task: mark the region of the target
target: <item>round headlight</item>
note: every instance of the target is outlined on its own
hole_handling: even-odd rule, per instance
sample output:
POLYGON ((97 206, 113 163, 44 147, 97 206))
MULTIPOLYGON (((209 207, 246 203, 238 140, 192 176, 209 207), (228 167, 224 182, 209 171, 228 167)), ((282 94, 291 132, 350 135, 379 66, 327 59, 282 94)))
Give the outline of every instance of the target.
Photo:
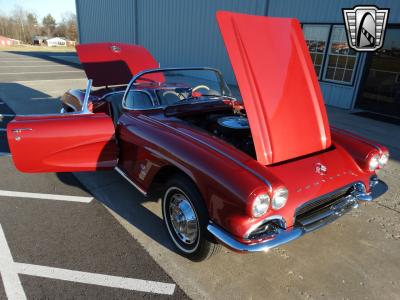
POLYGON ((379 155, 375 155, 370 159, 369 164, 369 170, 372 171, 376 170, 379 166, 379 162, 380 158, 379 155))
POLYGON ((252 213, 253 217, 260 217, 266 213, 269 207, 270 198, 268 194, 262 194, 258 196, 257 196, 254 201, 252 207, 252 213))
POLYGON ((379 161, 379 163, 380 167, 384 167, 388 162, 389 158, 389 153, 385 152, 387 153, 384 153, 380 156, 379 161))
POLYGON ((288 197, 288 190, 285 188, 280 188, 275 191, 275 192, 272 199, 272 208, 275 210, 277 210, 281 208, 286 204, 288 197))

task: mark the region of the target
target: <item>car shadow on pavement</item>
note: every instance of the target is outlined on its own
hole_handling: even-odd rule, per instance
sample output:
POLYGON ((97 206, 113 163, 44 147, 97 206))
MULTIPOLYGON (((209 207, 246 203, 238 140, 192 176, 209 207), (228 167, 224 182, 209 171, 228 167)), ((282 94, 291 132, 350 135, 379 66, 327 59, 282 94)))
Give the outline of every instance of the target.
MULTIPOLYGON (((137 229, 164 247, 176 253, 175 248, 169 238, 166 230, 164 226, 163 219, 153 211, 155 207, 160 208, 156 194, 145 197, 139 192, 115 171, 99 171, 95 172, 86 172, 72 173, 90 194, 107 207, 128 222, 137 229), (153 209, 146 208, 149 204, 153 209)), ((66 182, 63 173, 59 173, 59 178, 63 183, 76 185, 75 181, 66 182)))
POLYGON ((41 59, 72 67, 76 68, 77 69, 82 69, 82 67, 80 63, 78 63, 79 60, 76 60, 77 62, 75 62, 71 60, 66 59, 66 57, 71 57, 71 58, 75 57, 77 58, 76 52, 72 51, 60 52, 62 51, 6 51, 6 52, 19 55, 20 56, 24 55, 29 57, 41 59))
POLYGON ((6 130, 7 128, 7 124, 14 118, 15 114, 15 112, 11 109, 9 105, 0 98, 0 155, 8 155, 10 151, 9 148, 7 138, 7 134, 6 130))
POLYGON ((35 114, 41 114, 58 113, 61 108, 61 103, 58 99, 47 94, 19 83, 11 82, 0 82, 0 155, 8 155, 10 151, 8 145, 6 128, 7 130, 7 124, 13 120, 16 115, 35 114))
MULTIPOLYGON (((58 97, 53 97, 50 95, 20 83, 14 82, 0 82, 0 100, 5 103, 9 110, 15 115, 45 114, 59 114, 61 107, 62 107, 58 97)), ((0 113, 6 113, 1 110, 0 113)))

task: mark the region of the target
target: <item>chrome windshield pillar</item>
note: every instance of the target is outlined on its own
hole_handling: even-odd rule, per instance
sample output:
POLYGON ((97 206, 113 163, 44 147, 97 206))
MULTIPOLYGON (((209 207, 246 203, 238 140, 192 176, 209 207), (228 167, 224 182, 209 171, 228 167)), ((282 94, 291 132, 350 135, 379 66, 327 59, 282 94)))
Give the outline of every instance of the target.
POLYGON ((83 101, 81 113, 86 114, 92 113, 89 111, 88 104, 90 95, 92 84, 92 79, 88 79, 86 88, 85 92, 84 101, 83 101))

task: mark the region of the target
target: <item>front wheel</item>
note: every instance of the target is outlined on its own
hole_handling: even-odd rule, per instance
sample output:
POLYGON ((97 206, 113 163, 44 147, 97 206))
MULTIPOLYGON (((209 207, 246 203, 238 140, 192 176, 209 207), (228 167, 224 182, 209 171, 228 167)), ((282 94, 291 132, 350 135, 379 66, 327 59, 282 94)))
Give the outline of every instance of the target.
POLYGON ((210 257, 218 251, 221 246, 209 240, 209 235, 207 231, 208 220, 208 213, 201 196, 193 182, 185 176, 177 176, 167 182, 162 203, 163 218, 170 237, 177 248, 182 255, 194 261, 201 261, 210 257))

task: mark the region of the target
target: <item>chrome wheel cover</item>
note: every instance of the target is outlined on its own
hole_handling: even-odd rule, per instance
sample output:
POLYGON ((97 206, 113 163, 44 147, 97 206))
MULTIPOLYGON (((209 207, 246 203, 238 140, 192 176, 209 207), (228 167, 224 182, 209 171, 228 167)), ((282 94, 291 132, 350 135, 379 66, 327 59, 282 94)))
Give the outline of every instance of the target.
POLYGON ((168 209, 170 221, 175 232, 180 241, 187 245, 191 245, 195 243, 198 237, 199 225, 198 219, 196 213, 193 208, 190 202, 184 194, 177 191, 171 196, 168 209))

